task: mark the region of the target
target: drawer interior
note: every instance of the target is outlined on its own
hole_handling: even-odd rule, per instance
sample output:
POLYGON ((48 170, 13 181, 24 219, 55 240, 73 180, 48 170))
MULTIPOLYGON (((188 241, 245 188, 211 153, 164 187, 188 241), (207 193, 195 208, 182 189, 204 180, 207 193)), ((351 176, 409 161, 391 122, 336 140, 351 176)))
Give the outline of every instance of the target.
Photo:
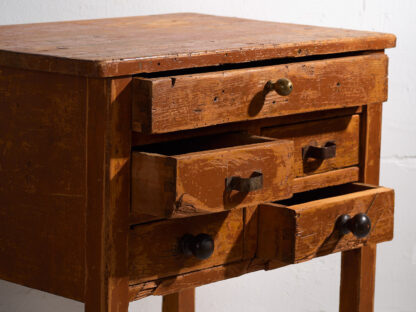
POLYGON ((230 148, 244 145, 248 145, 273 141, 274 139, 265 137, 255 136, 244 133, 234 132, 236 133, 229 133, 196 137, 153 144, 146 145, 135 148, 132 150, 142 152, 159 154, 167 156, 173 156, 219 149, 226 148, 230 148))
POLYGON ((350 183, 348 184, 328 187, 295 194, 291 198, 275 202, 277 204, 288 206, 292 206, 312 202, 312 201, 323 200, 329 198, 351 194, 367 190, 372 190, 378 187, 370 185, 365 184, 355 183, 350 183))

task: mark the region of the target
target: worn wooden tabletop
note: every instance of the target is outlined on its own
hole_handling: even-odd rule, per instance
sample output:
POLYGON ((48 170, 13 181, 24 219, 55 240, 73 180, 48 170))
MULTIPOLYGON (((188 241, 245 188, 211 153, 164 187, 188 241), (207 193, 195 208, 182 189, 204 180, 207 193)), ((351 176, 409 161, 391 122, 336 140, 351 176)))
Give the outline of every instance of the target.
POLYGON ((367 50, 378 50, 395 46, 395 35, 379 33, 259 21, 245 19, 186 13, 174 14, 64 22, 0 26, 0 65, 30 69, 88 76, 105 77, 127 75, 139 73, 252 61, 276 58, 296 57, 367 50))

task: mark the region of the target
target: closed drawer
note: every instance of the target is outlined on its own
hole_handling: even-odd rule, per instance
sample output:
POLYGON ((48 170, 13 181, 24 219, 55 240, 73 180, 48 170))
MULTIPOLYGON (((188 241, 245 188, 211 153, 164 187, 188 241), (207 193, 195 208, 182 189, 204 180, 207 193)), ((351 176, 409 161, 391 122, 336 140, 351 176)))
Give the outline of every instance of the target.
POLYGON ((285 140, 278 140, 238 133, 220 135, 195 138, 140 147, 140 151, 134 151, 132 157, 132 211, 133 215, 145 214, 167 218, 182 217, 198 214, 207 214, 290 197, 292 192, 293 158, 293 143, 285 140))
POLYGON ((130 285, 165 277, 198 270, 239 260, 243 258, 243 230, 244 226, 243 209, 238 209, 227 212, 181 219, 171 219, 135 226, 130 230, 129 243, 129 267, 130 285), (213 252, 207 259, 200 259, 191 254, 184 254, 181 247, 181 240, 186 235, 196 237, 201 234, 208 235, 213 241, 213 252))
POLYGON ((350 184, 297 194, 288 200, 277 203, 259 205, 259 224, 258 257, 263 259, 276 261, 276 264, 288 264, 301 262, 320 256, 361 247, 366 243, 377 243, 393 239, 394 203, 394 191, 391 189, 360 184, 350 184))
POLYGON ((310 174, 319 173, 341 168, 357 165, 359 164, 360 115, 351 115, 353 116, 341 117, 302 123, 291 125, 266 128, 262 129, 262 135, 275 138, 292 140, 294 143, 294 176, 301 177, 310 174))
POLYGON ((145 133, 162 133, 232 122, 250 120, 329 109, 361 105, 385 101, 387 97, 387 57, 382 53, 371 54, 300 62, 285 64, 191 74, 155 76, 134 78, 133 121, 133 130, 145 133), (278 94, 279 85, 277 81, 282 78, 289 79, 293 84, 292 92, 288 95, 278 94))

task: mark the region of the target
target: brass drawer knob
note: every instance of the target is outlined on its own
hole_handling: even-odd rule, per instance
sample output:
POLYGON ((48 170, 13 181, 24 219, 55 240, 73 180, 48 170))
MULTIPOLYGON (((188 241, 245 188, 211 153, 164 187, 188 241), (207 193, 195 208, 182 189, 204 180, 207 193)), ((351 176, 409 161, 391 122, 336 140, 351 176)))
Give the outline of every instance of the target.
POLYGON ((371 221, 369 217, 364 213, 359 213, 352 218, 346 214, 342 215, 338 218, 336 226, 340 234, 344 235, 350 232, 358 238, 362 238, 366 237, 369 233, 371 229, 371 221))
POLYGON ((186 234, 180 239, 179 243, 180 251, 185 255, 190 256, 192 255, 198 259, 203 260, 209 258, 212 254, 214 250, 214 241, 211 236, 207 234, 202 233, 195 236, 190 234, 186 234))
POLYGON ((281 78, 275 83, 273 83, 270 81, 267 82, 266 87, 267 90, 270 91, 274 89, 278 94, 282 96, 286 96, 290 94, 292 92, 293 88, 293 84, 289 79, 285 78, 281 78))

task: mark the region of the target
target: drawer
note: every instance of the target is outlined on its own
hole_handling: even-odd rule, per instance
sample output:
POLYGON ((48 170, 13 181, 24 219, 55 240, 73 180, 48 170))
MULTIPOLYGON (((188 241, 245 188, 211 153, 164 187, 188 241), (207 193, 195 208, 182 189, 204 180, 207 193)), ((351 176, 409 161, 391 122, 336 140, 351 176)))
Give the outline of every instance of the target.
POLYGON ((286 140, 278 140, 239 133, 229 133, 220 135, 201 137, 144 146, 133 152, 132 159, 132 212, 133 216, 144 214, 166 218, 182 217, 217 212, 290 197, 292 190, 293 158, 293 143, 286 140))
POLYGON ((262 135, 275 138, 292 140, 294 143, 294 176, 299 177, 304 176, 309 174, 318 173, 351 166, 359 164, 360 115, 353 115, 351 116, 334 118, 296 124, 292 125, 272 127, 262 129, 262 135))
POLYGON ((243 230, 244 226, 243 209, 232 210, 232 211, 180 219, 171 219, 135 226, 130 230, 129 241, 129 268, 130 284, 136 284, 165 277, 198 270, 239 260, 243 258, 243 230), (193 244, 192 239, 205 245, 205 249, 193 249, 189 246, 184 246, 194 251, 195 255, 191 253, 185 254, 183 248, 184 243, 193 244), (213 245, 206 246, 212 238, 213 245), (212 255, 208 253, 213 250, 212 255))
POLYGON ((315 60, 267 66, 263 66, 198 73, 173 74, 169 72, 163 75, 151 74, 146 77, 134 77, 133 82, 133 131, 145 133, 163 133, 232 122, 251 120, 300 113, 383 102, 387 99, 387 57, 382 53, 371 54, 315 60), (287 80, 291 81, 292 89, 288 88, 287 80))
POLYGON ((305 261, 320 256, 361 247, 366 243, 376 243, 391 240, 393 236, 394 206, 394 191, 388 188, 371 186, 357 183, 345 185, 297 194, 289 200, 268 204, 259 205, 259 224, 258 257, 263 259, 272 260, 282 264, 290 264, 305 261))

